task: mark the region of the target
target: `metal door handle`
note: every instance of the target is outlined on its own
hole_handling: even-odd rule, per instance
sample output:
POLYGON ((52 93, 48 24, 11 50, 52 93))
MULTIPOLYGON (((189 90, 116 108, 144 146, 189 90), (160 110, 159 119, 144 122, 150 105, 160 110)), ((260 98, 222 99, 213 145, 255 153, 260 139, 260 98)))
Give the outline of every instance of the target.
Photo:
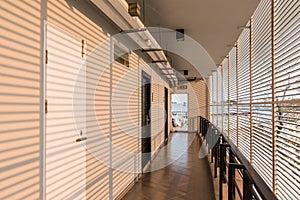
POLYGON ((86 140, 88 138, 86 137, 81 137, 83 138, 78 138, 77 137, 76 142, 80 142, 86 140))
POLYGON ((150 118, 147 114, 146 116, 146 123, 148 126, 150 122, 150 118))

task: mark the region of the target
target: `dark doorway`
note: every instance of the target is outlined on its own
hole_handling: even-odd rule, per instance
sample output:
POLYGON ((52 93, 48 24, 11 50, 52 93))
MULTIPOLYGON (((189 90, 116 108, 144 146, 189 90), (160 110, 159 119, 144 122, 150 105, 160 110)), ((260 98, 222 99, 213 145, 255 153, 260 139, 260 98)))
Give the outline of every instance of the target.
POLYGON ((168 101, 169 97, 168 99, 168 90, 169 89, 165 88, 165 142, 166 140, 167 142, 169 133, 168 128, 169 120, 168 115, 169 111, 168 113, 168 105, 169 107, 168 101))
POLYGON ((142 171, 143 171, 145 167, 149 162, 151 159, 151 127, 150 120, 151 96, 151 78, 147 73, 143 72, 142 73, 142 139, 141 143, 142 153, 142 171))

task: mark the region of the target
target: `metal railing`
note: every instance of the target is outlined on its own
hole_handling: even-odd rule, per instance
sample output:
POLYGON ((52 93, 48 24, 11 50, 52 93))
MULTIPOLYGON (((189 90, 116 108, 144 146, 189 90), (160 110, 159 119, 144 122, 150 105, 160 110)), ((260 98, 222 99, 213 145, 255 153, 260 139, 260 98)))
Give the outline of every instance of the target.
POLYGON ((227 193, 227 200, 241 199, 246 200, 255 199, 272 200, 277 198, 246 158, 233 143, 229 140, 227 136, 219 131, 210 121, 200 116, 199 119, 199 128, 198 132, 205 140, 211 153, 211 162, 214 163, 214 177, 220 179, 218 180, 219 186, 219 200, 226 199, 225 194, 227 193))

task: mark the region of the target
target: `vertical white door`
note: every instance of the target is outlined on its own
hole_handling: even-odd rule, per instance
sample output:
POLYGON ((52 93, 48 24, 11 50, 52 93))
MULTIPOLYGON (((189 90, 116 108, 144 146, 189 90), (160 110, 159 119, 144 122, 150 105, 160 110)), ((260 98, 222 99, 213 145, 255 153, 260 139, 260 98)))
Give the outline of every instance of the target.
POLYGON ((73 38, 68 34, 52 25, 47 24, 47 32, 46 46, 48 53, 48 63, 46 66, 46 99, 48 104, 46 117, 45 154, 45 169, 46 199, 85 199, 86 175, 86 157, 85 148, 83 144, 86 140, 85 136, 86 132, 85 126, 86 122, 86 107, 85 101, 86 97, 85 80, 85 64, 82 55, 82 42, 73 38))

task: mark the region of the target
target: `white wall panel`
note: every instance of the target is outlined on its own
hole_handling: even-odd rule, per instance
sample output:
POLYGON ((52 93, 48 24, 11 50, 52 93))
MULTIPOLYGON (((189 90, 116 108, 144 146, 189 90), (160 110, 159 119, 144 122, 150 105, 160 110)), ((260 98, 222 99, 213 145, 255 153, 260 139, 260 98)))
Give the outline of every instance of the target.
POLYGON ((42 28, 41 24, 42 12, 42 6, 39 1, 1 1, 0 6, 0 89, 0 192, 0 199, 38 199, 42 197, 42 150, 42 136, 40 119, 42 110, 41 107, 41 78, 42 49, 42 28))
POLYGON ((115 62, 112 64, 112 130, 111 134, 112 144, 112 156, 113 176, 113 197, 116 198, 133 180, 135 176, 135 170, 137 167, 138 161, 135 152, 138 152, 138 143, 139 125, 137 122, 136 118, 139 114, 138 105, 139 107, 139 94, 135 92, 138 88, 139 84, 138 63, 133 64, 128 67, 115 62))

